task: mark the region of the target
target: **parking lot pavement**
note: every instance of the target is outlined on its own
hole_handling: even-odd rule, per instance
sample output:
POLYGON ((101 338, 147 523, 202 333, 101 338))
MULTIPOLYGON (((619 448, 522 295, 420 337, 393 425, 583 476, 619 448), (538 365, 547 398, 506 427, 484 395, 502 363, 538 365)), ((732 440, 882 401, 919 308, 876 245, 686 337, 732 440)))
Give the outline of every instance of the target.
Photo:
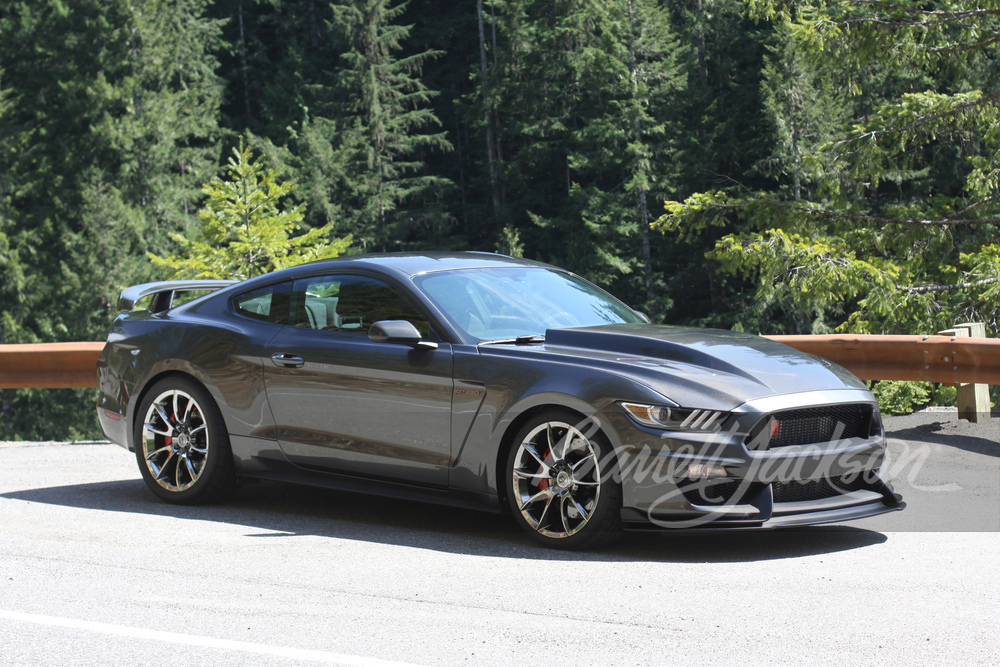
POLYGON ((100 664, 201 665, 386 664, 382 661, 425 665, 538 663, 601 664, 735 663, 996 664, 996 600, 1000 598, 1000 441, 996 424, 970 425, 945 415, 888 418, 891 457, 887 465, 909 505, 907 510, 844 525, 780 532, 682 536, 636 533, 612 548, 586 553, 553 552, 536 547, 500 516, 271 483, 251 484, 225 506, 179 507, 158 503, 144 487, 130 454, 111 444, 0 443, 0 665, 100 664))

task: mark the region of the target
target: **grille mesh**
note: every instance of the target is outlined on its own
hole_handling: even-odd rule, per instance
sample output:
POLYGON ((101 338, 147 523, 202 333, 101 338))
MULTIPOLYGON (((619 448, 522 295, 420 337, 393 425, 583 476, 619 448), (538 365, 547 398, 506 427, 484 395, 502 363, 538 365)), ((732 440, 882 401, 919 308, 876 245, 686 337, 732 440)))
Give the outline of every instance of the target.
POLYGON ((835 438, 868 437, 872 411, 871 406, 867 404, 843 404, 839 405, 798 409, 779 412, 765 419, 747 436, 745 443, 749 446, 767 438, 772 419, 778 421, 778 433, 770 438, 768 446, 761 448, 771 449, 789 446, 831 442, 835 438))
POLYGON ((805 481, 775 482, 772 486, 774 503, 796 502, 826 499, 850 492, 870 488, 870 485, 866 483, 863 474, 856 474, 843 477, 827 478, 805 481))

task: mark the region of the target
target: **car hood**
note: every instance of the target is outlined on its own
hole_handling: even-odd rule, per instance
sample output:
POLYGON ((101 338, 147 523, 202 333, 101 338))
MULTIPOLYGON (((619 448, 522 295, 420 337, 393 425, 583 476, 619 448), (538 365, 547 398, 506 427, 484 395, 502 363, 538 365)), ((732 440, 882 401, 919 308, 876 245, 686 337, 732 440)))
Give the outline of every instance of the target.
POLYGON ((767 396, 805 392, 865 388, 863 383, 843 368, 821 358, 800 352, 786 345, 757 336, 731 331, 643 324, 617 324, 582 328, 547 330, 544 349, 550 353, 571 355, 636 379, 683 406, 731 409, 747 401, 767 396))

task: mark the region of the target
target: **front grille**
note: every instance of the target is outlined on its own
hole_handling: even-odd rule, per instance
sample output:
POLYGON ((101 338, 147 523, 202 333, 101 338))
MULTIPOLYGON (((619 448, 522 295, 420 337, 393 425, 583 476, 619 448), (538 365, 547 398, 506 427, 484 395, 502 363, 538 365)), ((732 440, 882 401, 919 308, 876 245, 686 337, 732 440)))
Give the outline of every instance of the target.
POLYGON ((776 482, 772 484, 773 499, 774 503, 798 502, 824 499, 833 497, 854 491, 871 488, 870 484, 866 482, 864 474, 853 474, 843 477, 827 478, 805 481, 776 482))
POLYGON ((865 438, 869 437, 872 409, 869 404, 842 404, 838 405, 797 409, 775 413, 762 420, 744 440, 749 449, 771 449, 796 445, 827 443, 837 439, 860 437, 865 438), (774 420, 778 423, 776 434, 770 435, 774 420))

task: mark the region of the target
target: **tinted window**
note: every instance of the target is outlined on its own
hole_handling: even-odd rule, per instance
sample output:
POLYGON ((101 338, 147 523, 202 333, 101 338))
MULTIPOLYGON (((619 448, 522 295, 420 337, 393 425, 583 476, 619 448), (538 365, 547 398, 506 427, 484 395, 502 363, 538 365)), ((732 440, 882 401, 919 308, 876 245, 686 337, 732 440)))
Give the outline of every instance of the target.
POLYGON ((288 282, 283 284, 267 286, 235 297, 233 301, 234 307, 237 313, 259 320, 280 324, 286 324, 288 319, 288 282))
POLYGON ((429 338, 429 320, 397 290, 383 281, 371 277, 341 274, 306 278, 295 281, 292 288, 291 324, 300 327, 366 334, 374 322, 385 320, 406 320, 414 324, 423 337, 429 338))
POLYGON ((642 322, 640 316, 624 304, 594 285, 578 277, 559 271, 542 268, 511 268, 454 270, 429 273, 417 278, 418 285, 460 331, 476 341, 501 339, 523 335, 540 335, 550 328, 586 326, 605 324, 642 322))

